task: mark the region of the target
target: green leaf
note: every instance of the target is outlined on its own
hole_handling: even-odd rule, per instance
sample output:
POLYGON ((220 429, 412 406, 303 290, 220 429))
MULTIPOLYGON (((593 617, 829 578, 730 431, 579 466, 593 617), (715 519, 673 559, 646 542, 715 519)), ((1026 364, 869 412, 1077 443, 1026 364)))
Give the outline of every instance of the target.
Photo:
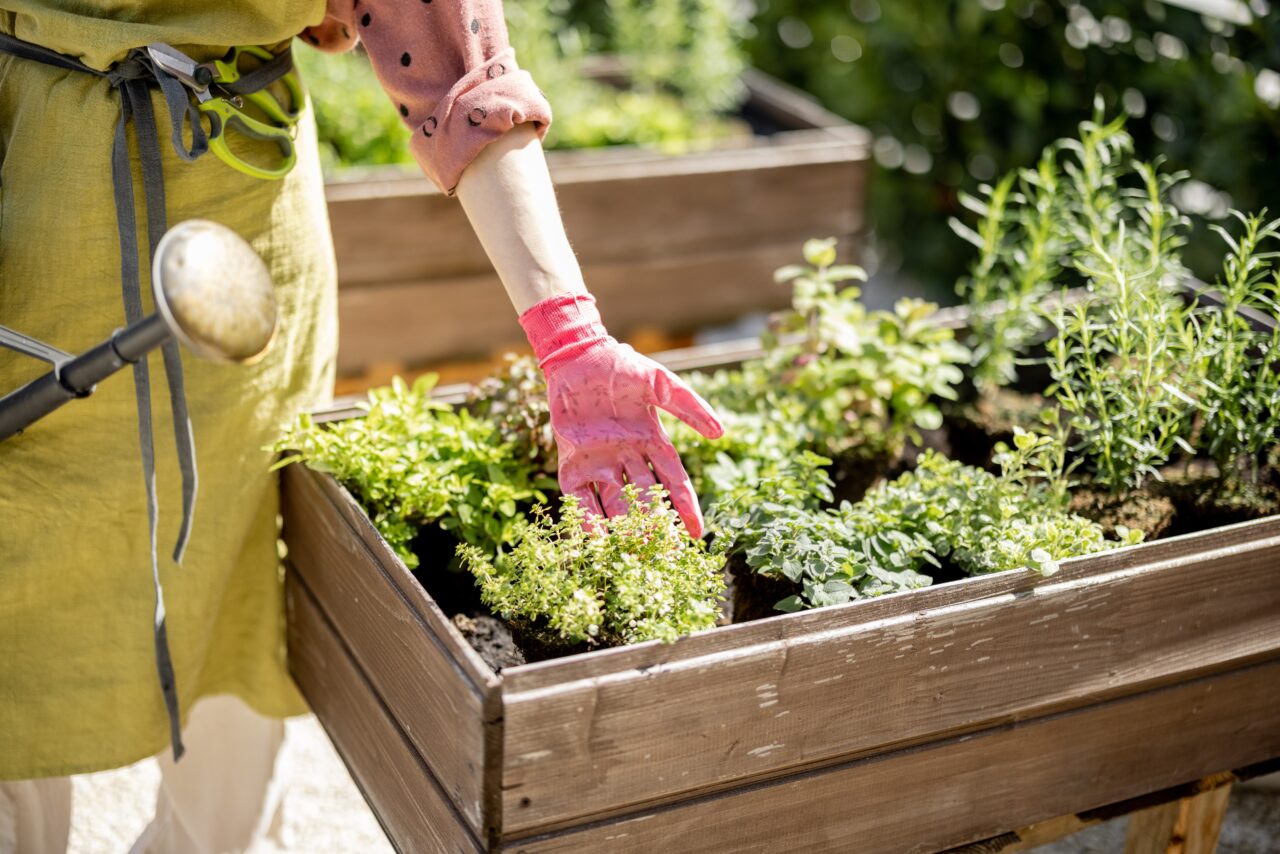
POLYGON ((828 279, 834 281, 844 281, 849 280, 866 281, 868 277, 865 269, 860 266, 854 265, 834 265, 829 268, 827 272, 828 279))
POLYGON ((774 281, 778 283, 785 283, 808 273, 808 268, 800 265, 788 265, 777 269, 774 273, 774 281))
POLYGON ((941 428, 943 423, 943 418, 941 413, 936 407, 929 405, 925 405, 915 410, 912 414, 913 421, 918 428, 925 430, 936 430, 941 428))
POLYGON ((798 595, 793 595, 783 599, 774 605, 775 610, 786 612, 795 612, 803 609, 805 605, 802 599, 798 595))
POLYGON ((810 239, 805 242, 803 248, 803 256, 808 263, 815 267, 828 267, 834 264, 837 258, 836 249, 836 239, 832 237, 823 239, 810 239))

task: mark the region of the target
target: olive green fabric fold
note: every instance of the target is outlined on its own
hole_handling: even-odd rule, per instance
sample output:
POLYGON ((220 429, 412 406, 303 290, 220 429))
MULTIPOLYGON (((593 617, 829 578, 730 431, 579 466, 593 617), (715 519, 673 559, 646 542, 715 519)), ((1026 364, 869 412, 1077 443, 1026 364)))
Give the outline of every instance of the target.
MULTIPOLYGON (((160 207, 171 223, 197 216, 222 222, 249 239, 271 269, 282 308, 282 330, 269 357, 249 368, 187 359, 185 385, 201 477, 200 504, 182 567, 164 554, 155 568, 166 592, 162 611, 143 566, 150 561, 146 484, 138 476, 138 431, 133 384, 120 375, 102 384, 93 398, 69 405, 0 447, 0 717, 0 780, 59 775, 119 766, 161 750, 170 732, 156 678, 152 616, 163 612, 182 712, 204 693, 235 693, 264 714, 283 715, 304 710, 287 674, 276 528, 277 498, 266 450, 281 423, 328 396, 336 341, 334 268, 310 114, 300 124, 297 167, 281 182, 244 177, 212 156, 186 163, 166 144, 157 152, 167 185, 160 207)), ((79 352, 124 325, 111 156, 120 100, 106 80, 3 56, 0 72, 0 321, 64 351, 79 352)), ((218 9, 225 26, 203 33, 213 56, 235 43, 272 41, 278 33, 311 23, 320 11, 315 3, 225 4, 141 3, 140 16, 182 22, 218 9), (251 9, 257 9, 263 38, 217 41, 222 32, 242 34, 251 9)), ((174 430, 155 435, 158 537, 181 542, 182 481, 174 430)), ((0 28, 29 39, 38 31, 71 39, 65 3, 56 12, 0 0, 0 7, 24 6, 23 15, 0 14, 0 28)), ((12 389, 45 369, 39 362, 0 351, 0 389, 12 389)), ((142 381, 160 413, 177 407, 163 376, 142 381)), ((81 18, 83 43, 101 45, 103 32, 120 33, 119 24, 81 18)), ((147 92, 161 139, 171 135, 170 111, 160 92, 147 92)), ((146 262, 139 264, 144 311, 151 311, 146 262)), ((157 201, 133 186, 135 210, 157 201)), ((133 229, 140 248, 159 238, 133 229)))

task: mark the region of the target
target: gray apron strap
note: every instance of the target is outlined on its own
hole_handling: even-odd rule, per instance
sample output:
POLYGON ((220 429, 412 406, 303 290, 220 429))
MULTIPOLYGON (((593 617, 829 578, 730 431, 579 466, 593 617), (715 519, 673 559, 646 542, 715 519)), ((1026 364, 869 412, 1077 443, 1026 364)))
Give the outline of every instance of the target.
MULTIPOLYGON (((115 85, 121 93, 121 110, 115 133, 112 151, 112 178, 120 247, 122 291, 127 325, 140 320, 143 314, 140 290, 136 218, 133 203, 132 169, 129 155, 126 126, 137 112, 136 130, 139 152, 145 179, 151 154, 148 143, 155 139, 154 116, 150 115, 150 92, 145 80, 133 79, 115 85)), ((170 726, 171 742, 175 762, 184 754, 175 676, 167 637, 166 614, 157 557, 158 507, 156 490, 149 361, 144 357, 133 364, 133 370, 141 456, 147 501, 150 556, 154 593, 153 636, 157 669, 170 726)))
POLYGON ((277 54, 270 60, 249 72, 243 73, 237 81, 218 84, 220 88, 232 94, 243 95, 260 91, 280 79, 293 68, 291 48, 286 47, 281 53, 277 54))

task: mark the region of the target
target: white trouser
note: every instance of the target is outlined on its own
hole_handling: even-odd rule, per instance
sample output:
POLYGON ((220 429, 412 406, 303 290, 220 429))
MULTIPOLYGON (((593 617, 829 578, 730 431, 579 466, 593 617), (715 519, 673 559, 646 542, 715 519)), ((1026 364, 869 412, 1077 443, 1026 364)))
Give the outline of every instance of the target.
MULTIPOLYGON (((227 696, 205 697, 193 707, 182 737, 187 750, 181 762, 174 763, 167 749, 158 759, 161 775, 154 818, 131 849, 131 854, 224 854, 249 851, 256 843, 281 846, 281 804, 286 776, 280 762, 285 732, 284 722, 257 714, 238 698, 227 696)), ((62 854, 66 851, 71 827, 72 791, 71 777, 0 783, 0 854, 62 854)))

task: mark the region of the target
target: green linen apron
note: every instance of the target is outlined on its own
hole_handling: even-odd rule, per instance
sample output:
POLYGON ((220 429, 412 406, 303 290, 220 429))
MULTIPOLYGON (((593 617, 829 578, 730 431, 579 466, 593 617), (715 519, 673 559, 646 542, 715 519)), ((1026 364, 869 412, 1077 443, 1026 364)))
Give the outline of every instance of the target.
MULTIPOLYGON (((310 112, 299 125, 297 165, 282 182, 250 179, 209 154, 193 163, 181 162, 168 144, 169 114, 155 93, 170 225, 197 216, 224 223, 249 240, 267 263, 277 287, 282 327, 269 356, 252 367, 217 364, 182 354, 200 483, 191 538, 181 568, 168 555, 180 525, 182 498, 165 375, 154 358, 151 381, 160 519, 160 574, 164 586, 169 640, 183 714, 202 694, 231 693, 266 715, 283 716, 305 710, 286 672, 277 534, 277 493, 266 446, 299 410, 324 402, 331 387, 336 340, 334 263, 310 112)), ((161 751, 169 742, 169 726, 156 675, 149 537, 133 384, 127 370, 104 382, 92 398, 70 404, 0 446, 0 780, 65 775, 119 766, 161 751)), ((0 322, 70 352, 81 352, 124 324, 110 157, 120 98, 105 79, 0 55, 0 322)), ((135 47, 162 40, 206 61, 237 44, 278 44, 323 17, 323 0, 60 2, 56 10, 39 3, 0 0, 0 30, 105 68, 135 47)), ((44 370, 42 363, 0 350, 0 392, 11 390, 44 370)), ((149 310, 145 226, 140 233, 145 310, 149 310)), ((145 223, 141 183, 135 174, 135 208, 145 223)))

